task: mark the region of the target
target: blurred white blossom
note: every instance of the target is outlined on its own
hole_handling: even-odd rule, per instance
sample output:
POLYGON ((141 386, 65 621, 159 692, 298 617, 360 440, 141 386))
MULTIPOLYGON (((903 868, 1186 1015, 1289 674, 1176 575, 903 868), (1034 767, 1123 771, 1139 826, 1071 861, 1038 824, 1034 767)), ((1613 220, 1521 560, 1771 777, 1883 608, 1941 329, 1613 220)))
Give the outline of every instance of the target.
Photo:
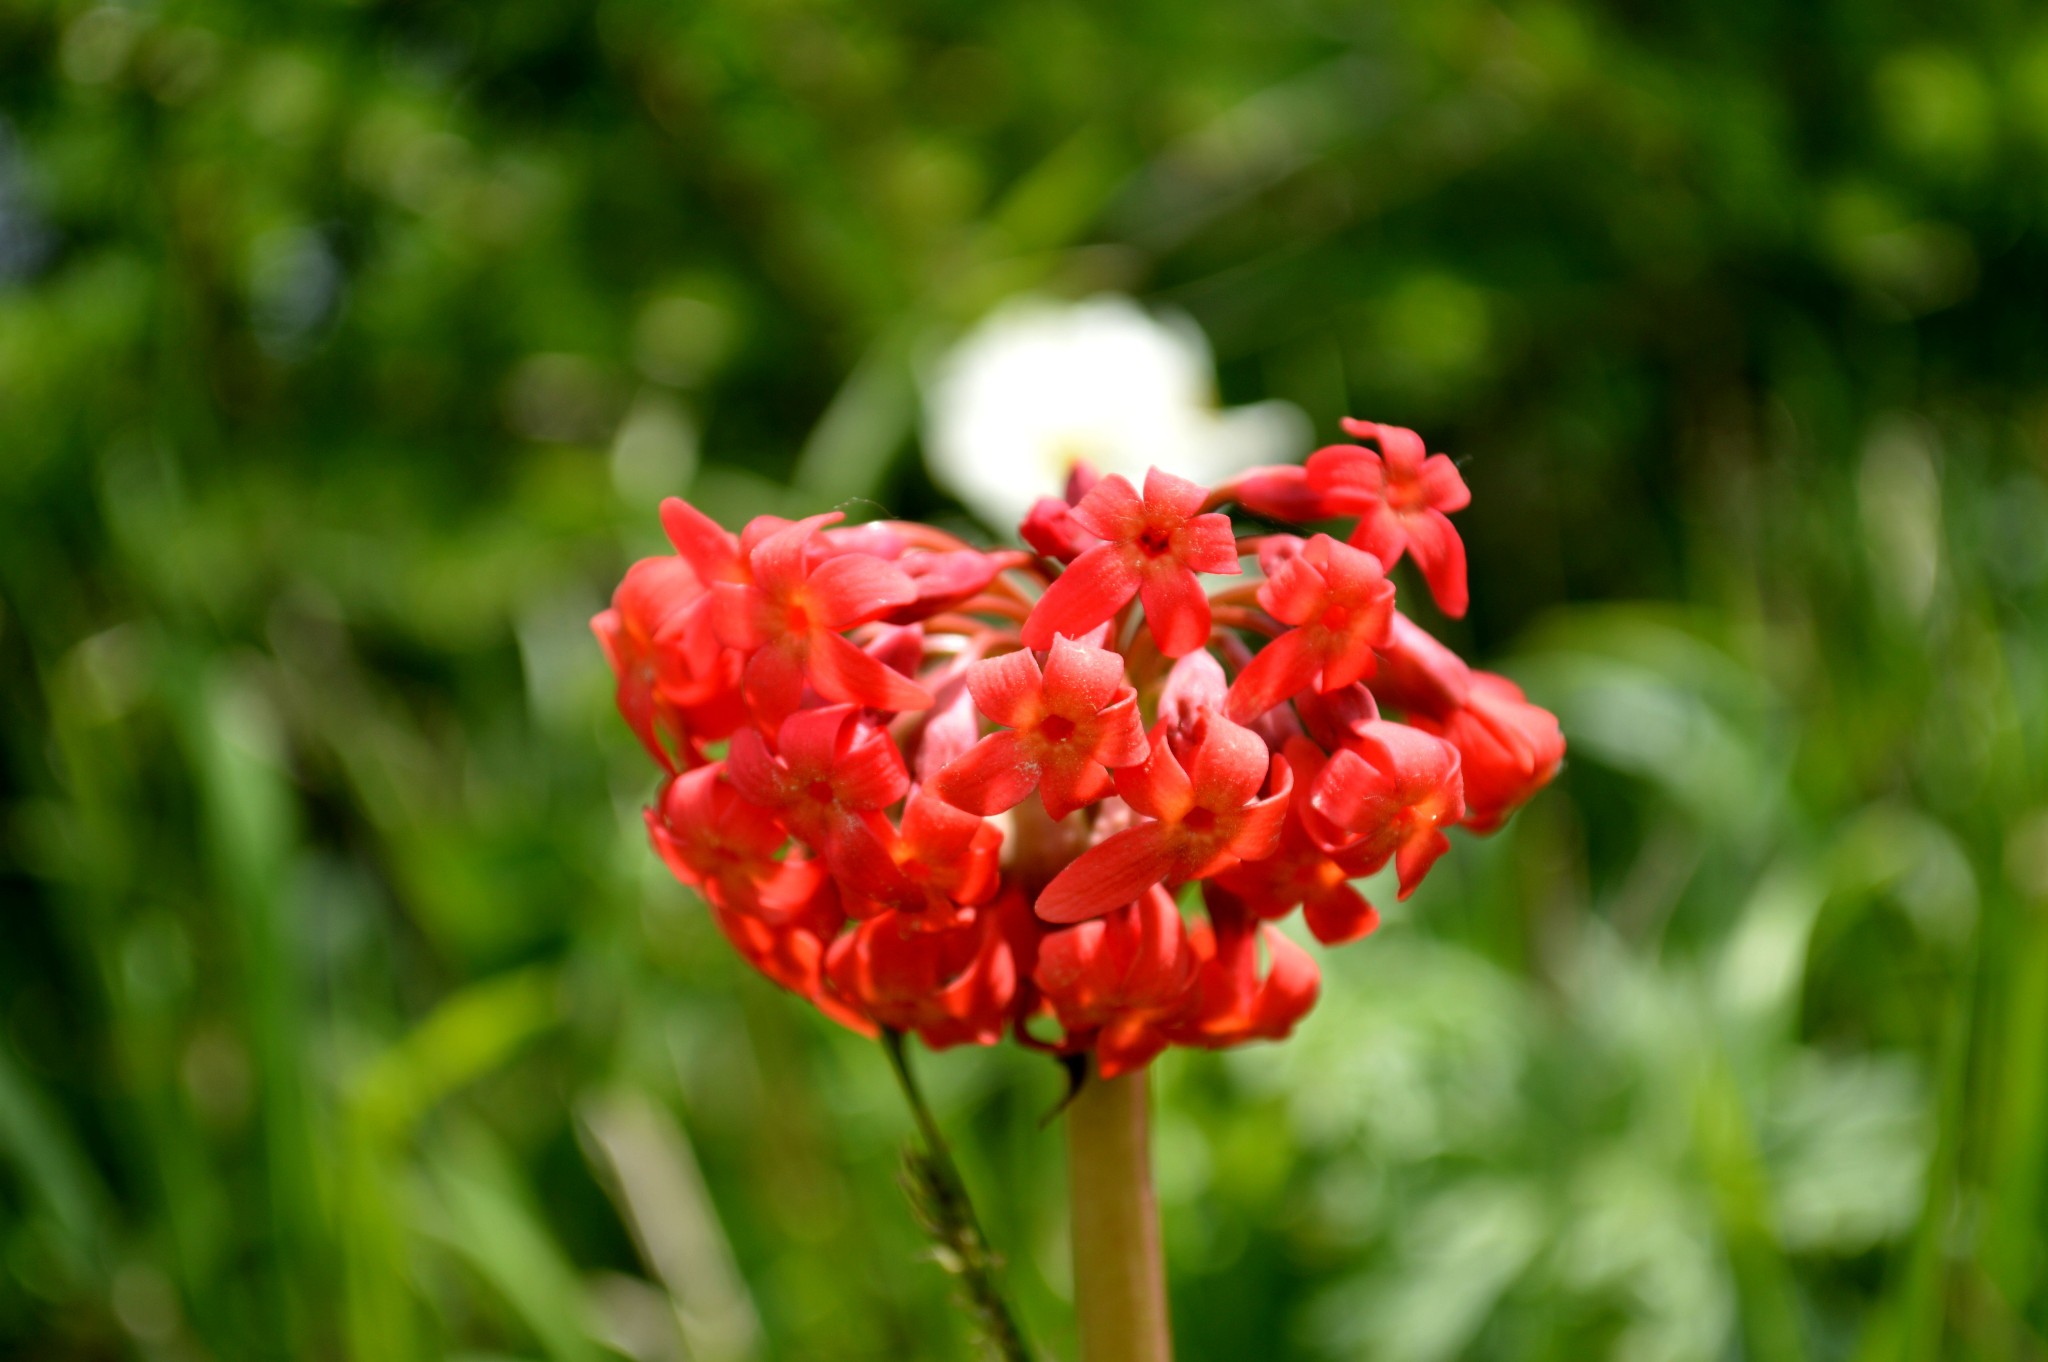
POLYGON ((934 477, 994 529, 1010 530, 1039 496, 1058 495, 1076 461, 1138 481, 1151 465, 1200 482, 1212 484, 1249 465, 1292 461, 1306 450, 1310 432, 1305 416, 1289 402, 1271 401, 1225 410, 1216 404, 1213 360, 1207 341, 1193 321, 1176 313, 1154 317, 1126 298, 1105 295, 1071 304, 1038 299, 1015 300, 990 315, 940 360, 927 390, 925 445, 934 477))

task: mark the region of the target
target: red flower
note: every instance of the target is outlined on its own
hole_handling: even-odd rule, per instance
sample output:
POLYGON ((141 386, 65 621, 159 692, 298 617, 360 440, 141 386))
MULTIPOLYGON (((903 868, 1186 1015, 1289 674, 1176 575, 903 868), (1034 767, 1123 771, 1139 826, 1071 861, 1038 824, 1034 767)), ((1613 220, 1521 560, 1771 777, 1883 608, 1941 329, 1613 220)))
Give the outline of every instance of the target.
POLYGON ((1021 552, 985 553, 964 549, 903 554, 896 562, 912 583, 917 595, 911 603, 891 611, 884 618, 894 624, 914 624, 941 612, 958 608, 989 587, 1002 572, 1030 558, 1021 552))
POLYGON ((947 801, 981 815, 1010 809, 1037 789, 1049 817, 1056 820, 1105 796, 1113 786, 1107 768, 1143 763, 1149 751, 1133 688, 1125 683, 1123 661, 1117 654, 1060 636, 1054 638, 1043 672, 1031 651, 1023 650, 974 664, 966 680, 980 712, 1009 730, 989 735, 939 773, 934 785, 947 801))
POLYGON ((1300 904, 1310 931, 1325 945, 1339 945, 1364 937, 1377 927, 1380 915, 1350 882, 1383 866, 1386 856, 1363 843, 1332 851, 1311 835, 1309 800, 1326 761, 1323 752, 1304 738, 1294 738, 1286 745, 1285 756, 1294 773, 1294 790, 1279 844, 1273 855, 1226 869, 1205 886, 1205 894, 1225 890, 1257 918, 1279 918, 1300 904))
POLYGON ((745 961, 771 981, 811 1001, 833 1019, 863 1034, 872 1035, 874 1029, 867 1019, 838 1001, 824 987, 823 969, 828 945, 834 941, 845 922, 833 883, 823 879, 813 897, 796 912, 774 921, 712 904, 714 922, 745 961))
POLYGON ((1189 764, 1185 768, 1168 740, 1169 725, 1155 725, 1148 761, 1116 772, 1116 786, 1125 801, 1147 820, 1117 832, 1082 854, 1054 878, 1037 900, 1036 911, 1045 922, 1072 923, 1097 916, 1134 899, 1162 880, 1185 881, 1207 877, 1246 859, 1260 859, 1273 851, 1284 821, 1291 782, 1287 764, 1252 733, 1214 712, 1206 714, 1189 737, 1189 764), (1273 791, 1261 800, 1259 790, 1269 779, 1273 791))
POLYGON ((686 559, 668 556, 640 560, 631 566, 614 594, 611 607, 594 617, 591 624, 616 678, 616 705, 643 746, 670 772, 677 768, 664 739, 674 743, 689 765, 701 759, 696 744, 728 736, 745 718, 731 693, 739 675, 740 657, 721 646, 709 623, 709 591, 686 559))
POLYGON ((774 724, 800 707, 806 680, 824 699, 891 711, 918 710, 931 704, 928 692, 843 637, 842 631, 883 617, 918 600, 918 589, 900 568, 868 553, 832 553, 813 563, 811 550, 819 528, 841 518, 836 511, 772 530, 747 550, 746 562, 751 582, 720 581, 716 587, 718 631, 727 644, 749 655, 742 686, 750 707, 764 724, 774 724))
POLYGON ((1465 704, 1470 689, 1472 673, 1465 663, 1408 617, 1396 611, 1387 641, 1380 646, 1380 666, 1373 678, 1372 689, 1377 700, 1413 715, 1422 714, 1443 719, 1465 704))
POLYGON ((1297 524, 1328 518, 1339 513, 1330 507, 1328 497, 1311 486, 1305 468, 1290 465, 1253 467, 1233 478, 1219 491, 1253 514, 1286 523, 1297 524))
POLYGON ((1329 844, 1383 863, 1391 854, 1399 871, 1400 897, 1405 900, 1449 844, 1442 829, 1457 822, 1464 812, 1458 750, 1447 742, 1403 724, 1375 720, 1360 725, 1355 735, 1333 754, 1312 788, 1308 811, 1312 832, 1329 844))
POLYGON ((774 754, 757 731, 745 728, 733 737, 727 763, 732 783, 745 798, 775 813, 801 841, 822 852, 834 872, 858 884, 887 883, 896 863, 887 846, 892 832, 882 811, 905 795, 909 776, 888 732, 861 720, 859 709, 843 705, 796 712, 781 723, 774 754))
POLYGON ((1320 693, 1348 686, 1374 673, 1376 647, 1389 637, 1395 592, 1375 556, 1319 533, 1305 544, 1291 536, 1275 536, 1262 547, 1260 557, 1268 579, 1258 589, 1259 604, 1278 621, 1295 626, 1268 643, 1239 674, 1229 691, 1228 714, 1235 722, 1246 723, 1311 685, 1320 693))
POLYGON ((1098 542, 1099 538, 1073 519, 1073 509, 1101 477, 1086 463, 1077 463, 1070 469, 1064 498, 1041 497, 1032 505, 1019 527, 1020 537, 1036 551, 1063 564, 1069 563, 1098 542))
POLYGON ((1143 499, 1122 476, 1110 475, 1097 482, 1073 509, 1073 520, 1105 541, 1083 552, 1046 591, 1023 626, 1026 646, 1045 650, 1059 633, 1077 638, 1112 618, 1133 596, 1141 597, 1152 634, 1162 653, 1177 658, 1206 644, 1212 627, 1209 604, 1196 573, 1241 573, 1231 521, 1222 513, 1199 513, 1207 494, 1200 486, 1154 469, 1147 474, 1143 499))
POLYGON ((1000 914, 992 909, 981 912, 952 927, 935 931, 905 914, 890 912, 863 922, 831 944, 824 970, 833 992, 854 1011, 880 1025, 916 1033, 933 1049, 964 1043, 995 1044, 1002 1036, 1019 983, 1016 962, 1001 927, 1000 914))
POLYGON ((1468 605, 1466 562, 1462 541, 1446 516, 1469 505, 1470 493, 1452 461, 1445 455, 1427 455, 1423 440, 1412 430, 1346 418, 1342 423, 1349 434, 1378 443, 1380 452, 1356 445, 1329 446, 1312 454, 1306 468, 1309 485, 1324 496, 1332 513, 1361 516, 1350 543, 1376 555, 1389 570, 1406 551, 1414 557, 1438 605, 1451 617, 1462 617, 1468 605))
POLYGON ((891 830, 882 837, 889 864, 877 862, 864 866, 859 881, 850 876, 842 888, 857 900, 848 906, 854 917, 870 918, 888 907, 914 917, 925 927, 956 921, 959 909, 985 902, 998 888, 997 853, 1003 839, 1001 831, 978 816, 952 806, 924 788, 911 795, 904 812, 900 831, 891 830))
POLYGON ((655 848, 679 880, 698 888, 718 906, 771 918, 785 917, 811 899, 823 874, 816 863, 795 855, 778 861, 777 854, 788 840, 788 831, 771 811, 749 802, 728 782, 723 762, 695 769, 669 781, 656 805, 646 811, 646 820, 655 848))
POLYGON ((1314 1005, 1319 993, 1320 972, 1309 955, 1277 929, 1259 922, 1231 894, 1204 887, 1210 921, 1195 923, 1188 936, 1198 963, 1192 999, 1170 1034, 1174 1042, 1211 1048, 1225 1048, 1256 1039, 1283 1040, 1314 1005), (1264 980, 1258 974, 1258 949, 1263 942, 1270 964, 1264 980))
POLYGON ((1471 673, 1466 704, 1441 717, 1413 713, 1408 722, 1453 744, 1460 754, 1466 812, 1464 825, 1476 832, 1490 832, 1553 778, 1562 760, 1565 744, 1555 715, 1527 701, 1521 689, 1506 678, 1483 672, 1471 673))
POLYGON ((1032 978, 1066 1034, 1069 1047, 1094 1046, 1104 1078, 1148 1064, 1170 1041, 1166 1027, 1186 1004, 1197 962, 1179 912, 1171 896, 1155 884, 1122 908, 1042 937, 1032 978))

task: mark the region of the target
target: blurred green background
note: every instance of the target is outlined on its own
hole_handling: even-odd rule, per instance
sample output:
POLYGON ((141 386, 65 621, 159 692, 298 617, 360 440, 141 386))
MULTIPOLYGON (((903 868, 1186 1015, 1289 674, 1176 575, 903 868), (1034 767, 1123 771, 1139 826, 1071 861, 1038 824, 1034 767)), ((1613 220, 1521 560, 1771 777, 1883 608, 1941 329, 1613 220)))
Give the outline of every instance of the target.
MULTIPOLYGON (((1447 636, 1563 715, 1571 765, 1506 834, 1460 847, 1372 942, 1325 956, 1326 997, 1291 1044, 1160 1063, 1159 1168, 1183 1359, 1981 1359, 2048 1357, 2048 249, 2048 20, 2026 5, 1486 3, 828 0, 0 4, 0 1355, 38 1359, 898 1359, 970 1355, 893 1179, 907 1124, 879 1053, 748 975, 643 846, 636 810, 653 788, 584 624, 631 557, 660 546, 654 500, 682 489, 721 517, 872 499, 898 514, 949 515, 917 458, 918 372, 957 331, 1011 293, 1123 291, 1191 314, 1216 344, 1224 400, 1292 399, 1328 434, 1344 412, 1418 427, 1465 464, 1475 611, 1447 636)), ((920 1057, 1034 1333, 1070 1357, 1054 1068, 1011 1049, 920 1057)))

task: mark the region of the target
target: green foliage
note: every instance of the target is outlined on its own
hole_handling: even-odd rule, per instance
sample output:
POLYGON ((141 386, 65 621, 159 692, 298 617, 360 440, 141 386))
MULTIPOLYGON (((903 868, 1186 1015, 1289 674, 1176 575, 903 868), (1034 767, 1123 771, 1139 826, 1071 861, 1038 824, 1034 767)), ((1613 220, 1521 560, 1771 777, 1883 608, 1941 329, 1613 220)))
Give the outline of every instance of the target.
MULTIPOLYGON (((1458 847, 1376 940, 1329 955, 1323 1004, 1288 1047, 1162 1061, 1159 1165, 1182 1357, 1995 1359, 2048 1351, 2048 360, 2047 27, 2024 7, 1498 4, 663 3, 0 3, 0 849, 0 1354, 78 1358, 882 1358, 967 1356, 970 1342, 892 1177, 909 1126, 882 1055, 750 978, 644 848, 636 810, 651 788, 584 625, 677 490, 725 518, 870 498, 897 513, 948 516, 915 459, 919 375, 957 329, 1014 291, 1123 289, 1191 313, 1215 341, 1226 399, 1291 398, 1327 432, 1344 412, 1417 426, 1465 461, 1475 615, 1447 635, 1563 715, 1572 764, 1507 833, 1458 847)), ((919 1064, 1034 1341, 1068 1353, 1057 1139, 1038 1125, 1063 1077, 1041 1058, 1003 1050, 919 1064)))

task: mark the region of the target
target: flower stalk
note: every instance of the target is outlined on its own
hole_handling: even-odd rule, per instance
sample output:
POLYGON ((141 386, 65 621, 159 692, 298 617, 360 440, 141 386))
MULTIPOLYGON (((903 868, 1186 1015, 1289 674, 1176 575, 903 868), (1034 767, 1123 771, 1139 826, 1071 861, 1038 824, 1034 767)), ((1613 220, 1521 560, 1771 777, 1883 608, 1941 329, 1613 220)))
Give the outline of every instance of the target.
POLYGON ((1072 1247, 1081 1362, 1172 1362, 1172 1345, 1157 1207, 1150 1167, 1148 1075, 1142 1070, 1107 1080, 1091 1070, 1066 1108, 1072 1247))
POLYGON ((957 1280, 960 1303, 973 1320, 987 1356, 997 1362, 1031 1362, 1032 1356, 996 1276, 1000 1261, 987 1242, 950 1150, 908 1064, 903 1032, 886 1028, 882 1033, 883 1047, 919 1132, 919 1144, 905 1150, 904 1183, 918 1217, 935 1242, 934 1258, 957 1280))

